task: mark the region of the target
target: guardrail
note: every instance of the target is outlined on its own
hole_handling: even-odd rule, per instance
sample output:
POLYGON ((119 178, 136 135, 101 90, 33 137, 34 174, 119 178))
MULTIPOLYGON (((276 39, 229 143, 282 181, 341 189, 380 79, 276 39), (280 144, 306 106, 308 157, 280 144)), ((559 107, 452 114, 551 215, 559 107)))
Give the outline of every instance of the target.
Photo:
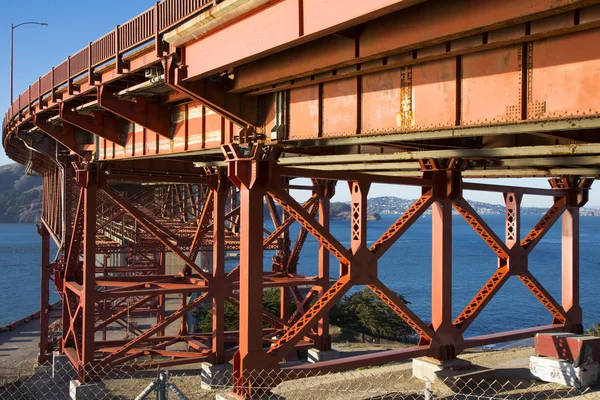
POLYGON ((8 123, 24 109, 52 94, 63 85, 68 84, 75 78, 82 77, 84 73, 91 74, 95 68, 113 59, 117 61, 121 55, 147 42, 158 43, 160 35, 178 23, 194 14, 207 9, 217 2, 216 0, 162 0, 146 11, 123 24, 118 26, 113 30, 90 44, 85 48, 74 54, 40 78, 26 89, 10 106, 3 120, 3 141, 6 134, 5 129, 8 123))

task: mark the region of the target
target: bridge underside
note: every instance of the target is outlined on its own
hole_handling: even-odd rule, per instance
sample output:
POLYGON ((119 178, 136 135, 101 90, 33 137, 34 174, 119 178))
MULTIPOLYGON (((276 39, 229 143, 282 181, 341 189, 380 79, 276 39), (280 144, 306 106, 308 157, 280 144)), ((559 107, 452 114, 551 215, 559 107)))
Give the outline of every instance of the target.
MULTIPOLYGON (((4 120, 3 144, 10 157, 44 176, 42 290, 42 310, 47 308, 48 279, 53 280, 63 300, 61 349, 80 370, 80 380, 90 379, 94 365, 152 366, 202 362, 223 363, 233 360, 240 380, 254 371, 281 369, 280 362, 294 360, 299 349, 330 349, 328 311, 355 285, 366 285, 413 329, 421 341, 413 348, 286 368, 306 372, 334 371, 422 356, 449 360, 467 348, 529 337, 541 331, 582 331, 582 311, 579 304, 579 210, 586 202, 593 178, 600 174, 600 47, 600 1, 513 0, 500 2, 378 0, 310 1, 226 0, 222 2, 203 2, 166 24, 161 17, 166 0, 72 56, 28 88, 11 107, 4 120), (422 321, 378 277, 378 261, 429 208, 432 212, 432 320, 422 321), (461 214, 499 258, 486 284, 458 316, 452 315, 452 210, 461 214), (469 338, 467 328, 504 284, 512 276, 518 278, 550 312, 548 326, 469 338), (372 246, 367 243, 368 190, 373 183, 422 187, 422 195, 372 246), (528 256, 557 220, 562 219, 562 299, 554 299, 528 269, 528 256), (495 233, 462 196, 465 190, 503 193, 506 204, 506 233, 495 233), (347 181, 351 198, 351 247, 347 247, 329 231, 329 202, 347 181), (523 196, 551 196, 553 205, 525 238, 520 238, 520 205, 523 196), (518 188, 462 181, 474 177, 549 177, 549 189, 518 188), (318 240, 318 276, 302 276, 296 270, 307 234, 318 240), (190 312, 202 304, 211 308, 212 332, 189 330, 190 312), (263 309, 264 288, 279 288, 281 301, 278 315, 263 309), (224 319, 225 302, 239 309, 239 331, 226 331, 224 319), (226 253, 239 251, 239 266, 226 271, 226 253), (49 238, 59 245, 60 256, 50 263, 49 238), (302 205, 290 192, 297 189, 311 193, 302 205), (290 237, 289 226, 297 222, 301 228, 297 238, 290 237), (274 251, 272 266, 264 265, 264 251, 274 251), (146 330, 130 322, 145 317, 146 330), (330 254, 339 262, 339 268, 330 268, 330 254)), ((45 360, 53 345, 43 329, 40 360, 45 360)))

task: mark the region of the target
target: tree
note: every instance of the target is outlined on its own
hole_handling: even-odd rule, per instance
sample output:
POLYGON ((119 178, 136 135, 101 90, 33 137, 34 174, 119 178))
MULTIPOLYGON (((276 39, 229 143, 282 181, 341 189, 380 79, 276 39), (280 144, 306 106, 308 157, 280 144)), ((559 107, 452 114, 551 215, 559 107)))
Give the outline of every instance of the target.
POLYGON ((591 336, 595 336, 600 337, 600 324, 593 324, 591 328, 587 330, 587 334, 591 336))
MULTIPOLYGON (((198 325, 198 330, 201 332, 212 332, 212 306, 206 304, 198 307, 192 312, 199 322, 198 325)), ((272 288, 263 291, 263 308, 267 311, 279 316, 280 310, 280 290, 272 288)), ((224 327, 225 331, 234 331, 239 329, 239 311, 237 307, 225 301, 224 308, 224 327)))
MULTIPOLYGON (((347 333, 354 332, 354 336, 358 333, 382 339, 404 341, 412 337, 414 331, 369 289, 364 289, 344 297, 330 312, 330 321, 347 333)), ((280 304, 280 290, 271 288, 263 291, 263 304, 264 310, 279 316, 280 304)), ((212 307, 208 304, 195 308, 194 313, 199 322, 198 329, 202 332, 212 332, 212 307)), ((237 307, 226 302, 224 308, 224 330, 229 331, 239 330, 239 313, 237 307)), ((396 294, 405 304, 409 304, 403 296, 396 294)), ((264 326, 268 326, 267 322, 263 322, 264 326)))
MULTIPOLYGON (((364 334, 383 339, 401 341, 408 339, 413 335, 412 329, 368 288, 367 288, 344 297, 340 303, 333 309, 330 315, 330 322, 343 330, 348 329, 364 334)), ((409 304, 403 296, 396 294, 405 304, 409 304)))

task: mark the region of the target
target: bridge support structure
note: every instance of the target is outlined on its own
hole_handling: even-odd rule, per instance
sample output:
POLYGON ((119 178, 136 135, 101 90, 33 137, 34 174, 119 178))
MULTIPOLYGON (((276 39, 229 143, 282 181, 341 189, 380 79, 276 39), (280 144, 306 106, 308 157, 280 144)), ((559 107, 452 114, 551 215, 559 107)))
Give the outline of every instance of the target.
MULTIPOLYGON (((579 302, 579 209, 585 204, 592 178, 600 176, 600 103, 596 88, 600 87, 600 0, 516 0, 477 2, 466 0, 302 0, 164 0, 71 56, 33 83, 12 103, 3 120, 2 141, 8 157, 43 175, 42 246, 42 314, 47 310, 48 279, 52 279, 63 300, 61 350, 78 369, 80 381, 92 380, 97 367, 150 367, 209 362, 216 365, 234 360, 239 395, 250 396, 255 372, 263 387, 271 373, 335 371, 420 356, 449 360, 471 347, 524 338, 543 331, 582 331, 582 311, 579 302), (305 348, 331 349, 328 313, 354 286, 366 286, 416 333, 420 342, 411 348, 297 366, 283 365, 305 348), (426 213, 431 213, 431 315, 417 315, 381 279, 382 256, 426 213), (547 326, 473 337, 468 329, 511 276, 522 283, 552 316, 547 326), (452 264, 454 213, 460 214, 495 255, 488 280, 458 315, 453 315, 452 273, 461 267, 452 264), (367 212, 374 184, 420 187, 421 195, 374 243, 368 239, 367 212), (539 282, 529 257, 549 230, 562 217, 562 295, 559 301, 539 282), (503 194, 506 214, 504 233, 490 227, 464 195, 470 190, 503 194), (330 199, 348 186, 350 203, 350 243, 330 230, 330 199), (553 203, 531 231, 520 238, 522 196, 546 196, 553 203), (468 182, 465 178, 552 177, 549 189, 521 188, 468 182), (298 267, 308 234, 319 243, 314 276, 303 276, 298 267), (261 300, 266 289, 275 289, 280 298, 278 309, 267 309, 261 300), (226 329, 225 310, 239 312, 239 329, 226 329), (49 263, 48 236, 59 246, 59 258, 49 263), (196 332, 192 312, 204 315, 204 332, 196 332), (240 252, 239 266, 226 260, 227 252, 240 252), (295 189, 310 192, 305 202, 296 201, 295 189), (296 221, 301 227, 294 238, 290 227, 296 221), (311 185, 293 183, 300 178, 311 185)), ((52 347, 47 319, 43 319, 40 362, 52 347)))
POLYGON ((244 223, 240 239, 240 298, 245 305, 240 311, 240 346, 236 359, 234 373, 239 396, 253 396, 252 388, 264 386, 266 381, 276 385, 282 369, 288 373, 307 374, 338 371, 423 356, 445 361, 453 359, 465 349, 529 337, 538 332, 559 331, 581 332, 581 315, 578 303, 578 209, 585 204, 591 179, 568 178, 551 180, 549 189, 517 188, 466 182, 461 177, 462 162, 458 160, 421 160, 422 178, 406 178, 298 168, 277 165, 276 152, 258 145, 245 149, 231 144, 225 151, 228 157, 230 179, 240 190, 240 208, 244 223), (262 250, 257 241, 263 226, 262 199, 265 193, 272 197, 281 207, 318 241, 320 247, 334 255, 339 262, 339 278, 329 287, 321 288, 317 301, 287 327, 272 341, 261 336, 260 322, 251 317, 262 310, 260 278, 262 274, 262 250), (344 295, 355 285, 366 285, 420 336, 419 345, 409 348, 314 363, 283 367, 279 364, 296 345, 312 341, 327 314, 344 295), (431 209, 432 239, 432 306, 430 322, 422 320, 378 278, 378 261, 393 244, 429 209, 431 209), (456 318, 452 314, 452 274, 453 212, 459 213, 497 256, 498 262, 490 279, 456 318), (467 329, 511 276, 518 278, 549 312, 552 317, 548 325, 469 338, 467 329), (323 180, 327 182, 347 181, 351 197, 350 248, 345 247, 327 228, 327 222, 317 220, 281 187, 281 182, 300 177, 323 180), (375 183, 420 186, 424 194, 372 245, 367 245, 367 212, 369 187, 375 183), (529 255, 550 229, 562 217, 563 226, 562 287, 562 304, 555 300, 529 269, 529 255), (506 207, 504 239, 492 229, 462 195, 467 190, 496 192, 504 196, 506 207), (553 204, 523 240, 520 236, 520 204, 524 195, 546 196, 553 198, 553 204))

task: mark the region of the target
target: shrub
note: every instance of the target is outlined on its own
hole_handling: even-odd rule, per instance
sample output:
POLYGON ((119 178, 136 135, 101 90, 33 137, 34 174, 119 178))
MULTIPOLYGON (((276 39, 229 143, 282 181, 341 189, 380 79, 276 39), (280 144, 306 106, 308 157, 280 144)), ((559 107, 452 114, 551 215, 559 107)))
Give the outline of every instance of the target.
MULTIPOLYGON (((198 331, 203 332, 212 332, 212 306, 207 303, 198 307, 193 311, 193 315, 198 319, 198 331)), ((224 329, 227 331, 234 331, 239 329, 239 314, 238 307, 226 302, 224 303, 224 329)), ((268 289, 263 292, 263 306, 265 310, 279 316, 280 300, 280 294, 279 289, 268 289)))
MULTIPOLYGON (((358 333, 381 339, 400 341, 405 341, 413 336, 413 331, 394 311, 385 304, 368 288, 344 297, 330 312, 330 323, 342 329, 342 336, 354 336, 358 333)), ((212 306, 206 304, 195 309, 193 313, 198 320, 198 331, 203 332, 212 332, 212 306)), ((263 307, 267 311, 279 316, 280 304, 280 289, 268 289, 263 292, 263 307)), ((239 313, 237 307, 226 302, 224 308, 225 331, 239 330, 239 313)), ((396 294, 405 304, 409 304, 403 296, 396 294)))
MULTIPOLYGON (((390 340, 403 341, 409 338, 413 335, 412 329, 390 308, 384 303, 368 288, 367 288, 344 297, 340 303, 333 309, 330 315, 330 319, 331 323, 340 327, 342 331, 350 329, 356 332, 378 338, 390 340)), ((405 305, 409 303, 402 296, 398 295, 405 305)))
POLYGON ((587 330, 587 334, 591 336, 593 336, 600 337, 600 324, 593 324, 591 328, 587 330))

